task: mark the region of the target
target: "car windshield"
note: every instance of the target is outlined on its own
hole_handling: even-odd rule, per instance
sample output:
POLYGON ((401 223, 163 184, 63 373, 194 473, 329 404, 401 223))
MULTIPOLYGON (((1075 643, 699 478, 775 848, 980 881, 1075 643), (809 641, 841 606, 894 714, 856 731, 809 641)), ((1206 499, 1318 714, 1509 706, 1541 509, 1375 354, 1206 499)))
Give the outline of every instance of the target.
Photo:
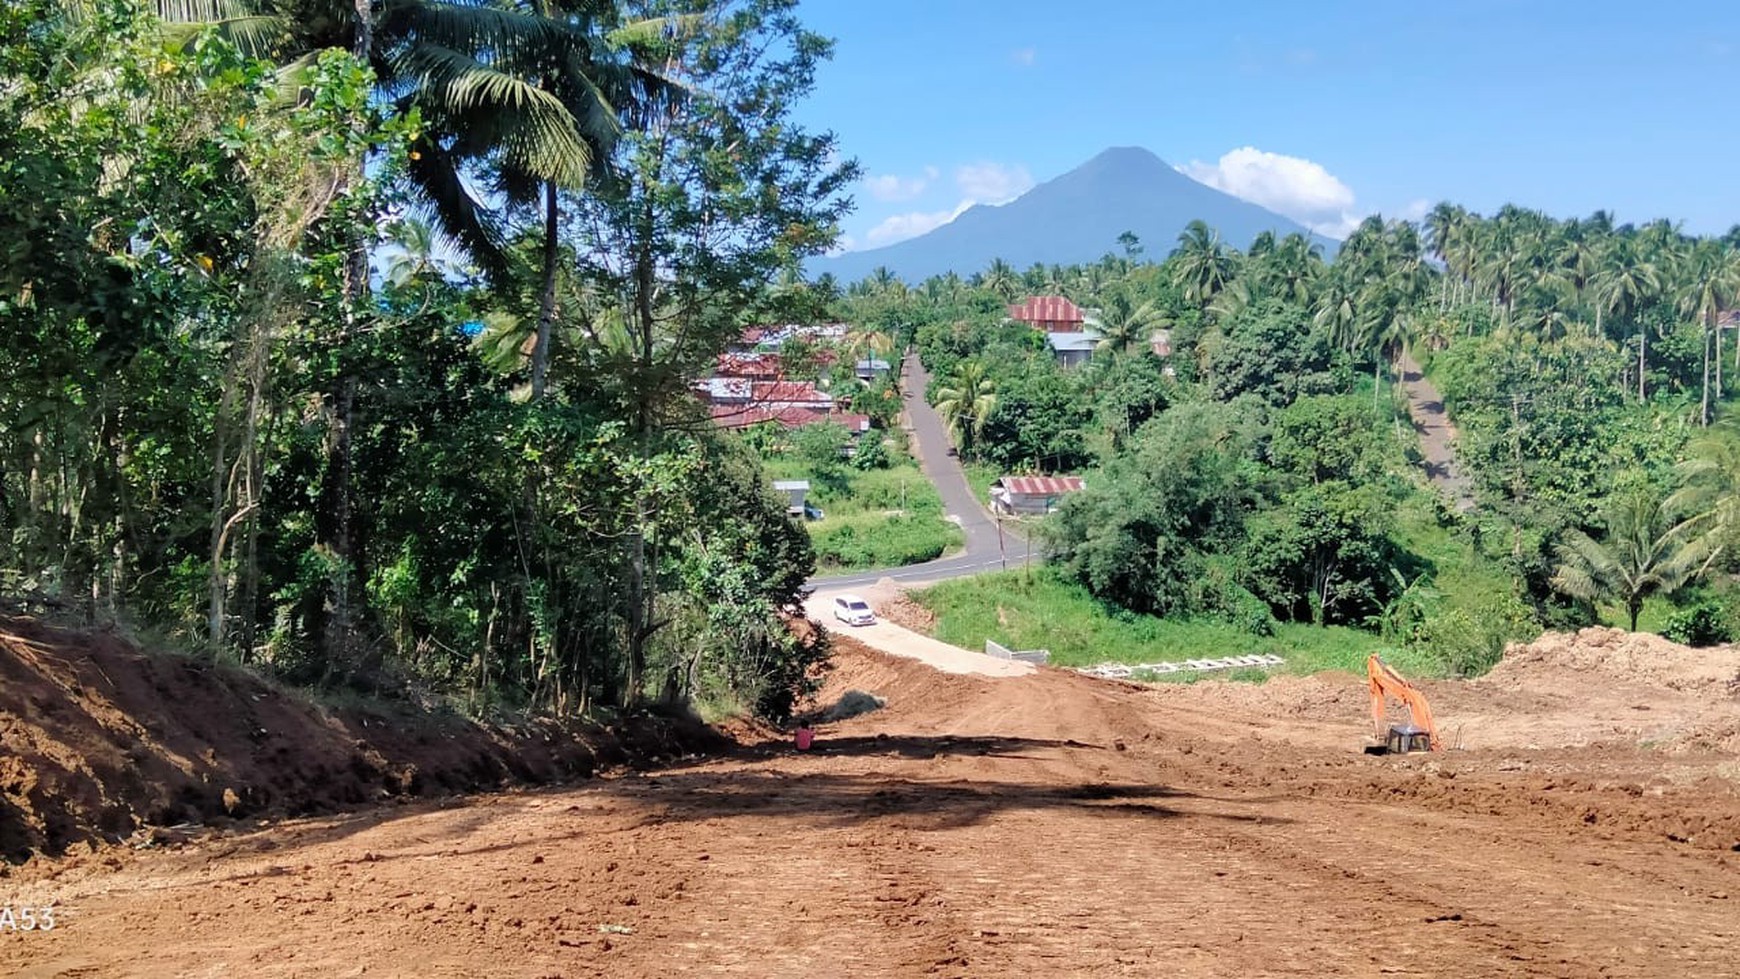
POLYGON ((861 602, 853 602, 848 606, 855 611, 868 611, 869 609, 865 603, 861 602))

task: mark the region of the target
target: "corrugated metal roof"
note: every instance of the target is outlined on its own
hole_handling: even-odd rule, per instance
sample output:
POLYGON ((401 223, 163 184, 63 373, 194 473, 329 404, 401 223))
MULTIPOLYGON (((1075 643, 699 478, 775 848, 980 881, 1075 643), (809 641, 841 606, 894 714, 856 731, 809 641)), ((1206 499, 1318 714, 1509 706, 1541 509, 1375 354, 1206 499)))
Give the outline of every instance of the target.
POLYGON ((1082 477, 1071 476, 1053 477, 1031 476, 1004 476, 996 482, 1013 494, 1033 496, 1054 496, 1079 491, 1086 487, 1082 477))
POLYGON ((1046 341, 1055 351, 1068 351, 1091 350, 1096 347, 1100 339, 1099 335, 1082 332, 1059 332, 1046 334, 1046 341))
POLYGON ((1025 322, 1082 322, 1085 318, 1082 310, 1067 298, 1060 296, 1032 296, 1021 303, 1008 306, 1008 315, 1013 319, 1025 322))

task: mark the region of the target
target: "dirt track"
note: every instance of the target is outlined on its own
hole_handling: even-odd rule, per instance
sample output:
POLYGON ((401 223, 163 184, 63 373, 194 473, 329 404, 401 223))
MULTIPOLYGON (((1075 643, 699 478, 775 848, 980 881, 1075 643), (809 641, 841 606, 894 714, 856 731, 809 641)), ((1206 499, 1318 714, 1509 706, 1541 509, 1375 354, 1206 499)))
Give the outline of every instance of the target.
POLYGON ((1254 737, 1219 685, 1151 691, 1049 671, 1016 680, 950 676, 844 642, 828 697, 856 688, 888 697, 888 708, 822 729, 821 751, 800 755, 773 741, 706 763, 544 792, 481 797, 445 808, 416 803, 358 816, 303 821, 159 852, 109 852, 16 871, 8 901, 58 901, 61 923, 51 934, 0 935, 0 974, 31 976, 663 976, 687 973, 754 976, 1103 975, 1740 976, 1740 818, 1733 755, 1610 747, 1528 750, 1496 746, 1435 757, 1373 758, 1359 754, 1362 705, 1343 721, 1335 704, 1289 739, 1287 720, 1269 717, 1254 737))

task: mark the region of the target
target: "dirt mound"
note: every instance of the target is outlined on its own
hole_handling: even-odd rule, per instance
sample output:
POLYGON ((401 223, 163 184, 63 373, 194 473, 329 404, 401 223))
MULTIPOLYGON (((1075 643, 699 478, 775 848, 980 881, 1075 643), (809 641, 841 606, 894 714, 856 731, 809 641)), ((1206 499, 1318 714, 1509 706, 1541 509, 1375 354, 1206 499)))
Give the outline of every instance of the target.
POLYGON ((80 843, 118 843, 146 827, 212 823, 234 818, 329 811, 389 799, 541 783, 588 775, 602 765, 681 756, 719 738, 698 724, 653 718, 614 729, 543 722, 489 728, 456 715, 431 713, 409 704, 325 708, 243 672, 168 654, 146 654, 113 635, 87 635, 55 629, 29 619, 0 619, 0 855, 15 861, 36 853, 59 854, 80 843))
POLYGON ((1548 632, 1529 644, 1512 644, 1490 676, 1497 682, 1532 679, 1542 670, 1596 674, 1625 682, 1645 684, 1688 693, 1723 696, 1740 692, 1740 647, 1728 646, 1697 649, 1677 644, 1656 635, 1592 626, 1573 634, 1548 632))

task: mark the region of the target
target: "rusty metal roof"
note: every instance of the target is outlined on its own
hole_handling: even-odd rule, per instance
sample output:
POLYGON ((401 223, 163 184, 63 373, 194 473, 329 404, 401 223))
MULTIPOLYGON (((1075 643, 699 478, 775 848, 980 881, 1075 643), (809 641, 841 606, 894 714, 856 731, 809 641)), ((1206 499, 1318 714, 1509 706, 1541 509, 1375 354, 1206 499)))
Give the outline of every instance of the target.
POLYGON ((1085 488, 1084 479, 1076 476, 1046 477, 1040 476, 1004 476, 996 482, 1013 494, 1035 496, 1053 496, 1079 491, 1085 488))
POLYGON ((1085 318, 1083 311, 1066 297, 1058 296, 1033 296, 1018 304, 1008 305, 1008 315, 1013 319, 1025 322, 1082 322, 1085 318))

